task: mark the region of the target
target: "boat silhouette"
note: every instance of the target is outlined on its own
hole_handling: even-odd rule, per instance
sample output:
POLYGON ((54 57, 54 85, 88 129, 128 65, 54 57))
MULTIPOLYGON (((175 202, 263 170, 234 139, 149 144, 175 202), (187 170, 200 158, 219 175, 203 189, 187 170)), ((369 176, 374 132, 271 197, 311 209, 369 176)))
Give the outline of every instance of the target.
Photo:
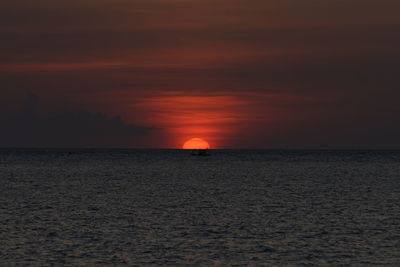
POLYGON ((191 155, 194 156, 211 156, 209 152, 209 149, 194 149, 193 151, 192 149, 191 155))

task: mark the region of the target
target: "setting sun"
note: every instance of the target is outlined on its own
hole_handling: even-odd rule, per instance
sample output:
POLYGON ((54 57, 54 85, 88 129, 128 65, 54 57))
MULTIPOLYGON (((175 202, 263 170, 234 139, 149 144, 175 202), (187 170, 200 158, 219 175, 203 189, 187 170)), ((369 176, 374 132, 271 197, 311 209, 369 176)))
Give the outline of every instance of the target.
POLYGON ((210 146, 208 142, 200 138, 193 138, 185 142, 182 148, 185 149, 210 149, 210 146))

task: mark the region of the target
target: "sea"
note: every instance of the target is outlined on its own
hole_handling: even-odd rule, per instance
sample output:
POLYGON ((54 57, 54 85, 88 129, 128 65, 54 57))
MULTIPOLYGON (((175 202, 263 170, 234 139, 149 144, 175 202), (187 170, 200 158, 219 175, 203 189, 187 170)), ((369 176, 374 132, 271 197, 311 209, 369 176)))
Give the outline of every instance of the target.
POLYGON ((209 157, 193 156, 186 150, 73 149, 0 149, 0 266, 259 266, 400 266, 400 151, 276 150, 212 150, 209 157))

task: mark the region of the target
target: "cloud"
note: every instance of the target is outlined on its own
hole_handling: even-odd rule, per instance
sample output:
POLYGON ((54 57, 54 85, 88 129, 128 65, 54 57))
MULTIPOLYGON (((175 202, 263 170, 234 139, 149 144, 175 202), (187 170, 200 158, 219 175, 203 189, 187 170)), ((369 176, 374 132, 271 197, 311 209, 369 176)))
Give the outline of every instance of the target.
MULTIPOLYGON (((266 147, 280 147, 290 144, 295 147, 334 146, 357 144, 361 147, 400 145, 395 125, 399 124, 399 92, 400 37, 399 0, 356 0, 352 1, 288 0, 277 1, 261 0, 248 1, 244 0, 85 0, 33 1, 16 0, 6 2, 0 12, 0 31, 3 37, 0 46, 0 115, 5 114, 18 102, 18 96, 27 91, 37 91, 45 100, 46 109, 54 110, 54 102, 59 104, 58 111, 68 110, 70 102, 89 110, 99 110, 98 114, 86 111, 62 112, 55 116, 28 119, 28 113, 18 119, 13 117, 4 124, 23 133, 27 128, 41 143, 49 143, 43 136, 57 136, 49 139, 54 143, 104 144, 114 139, 107 136, 129 132, 133 137, 116 138, 127 144, 148 135, 133 135, 144 127, 132 130, 121 120, 106 115, 120 114, 132 125, 160 126, 167 132, 184 125, 184 120, 167 118, 162 124, 158 118, 175 115, 187 109, 187 118, 197 117, 196 112, 204 109, 209 121, 211 110, 218 115, 224 112, 223 103, 219 103, 213 110, 207 104, 193 110, 188 96, 196 96, 211 103, 209 96, 218 95, 240 99, 250 104, 240 109, 241 119, 240 126, 221 132, 219 139, 238 136, 236 141, 228 144, 234 147, 247 141, 266 147), (185 99, 184 109, 166 96, 179 91, 178 99, 185 99), (153 105, 146 105, 148 99, 159 99, 165 110, 153 105), (87 135, 102 132, 103 136, 85 138, 77 133, 78 128, 87 135), (33 121, 47 132, 28 126, 29 121, 33 121), (91 122, 88 126, 80 120, 91 122), (369 129, 365 134, 359 129, 369 129)), ((160 134, 143 145, 148 146, 174 138, 164 135, 160 134)), ((16 130, 1 130, 7 133, 9 140, 16 140, 16 130)), ((202 130, 203 124, 195 129, 202 130)))
POLYGON ((38 95, 33 94, 29 94, 24 101, 21 110, 16 114, 0 121, 0 145, 10 147, 19 146, 34 147, 53 146, 62 147, 103 146, 119 146, 119 141, 124 140, 124 145, 134 142, 133 138, 139 137, 147 134, 155 128, 145 127, 124 123, 120 117, 110 117, 100 112, 94 113, 84 110, 60 113, 56 115, 48 116, 44 117, 39 115, 38 95))

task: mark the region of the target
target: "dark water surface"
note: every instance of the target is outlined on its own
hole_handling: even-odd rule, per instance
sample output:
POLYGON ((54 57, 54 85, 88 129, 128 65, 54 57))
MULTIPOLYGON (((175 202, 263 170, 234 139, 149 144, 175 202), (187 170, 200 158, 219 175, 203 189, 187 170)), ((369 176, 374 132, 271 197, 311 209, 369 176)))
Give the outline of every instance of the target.
POLYGON ((208 266, 251 265, 255 266, 348 265, 363 266, 367 265, 400 266, 400 151, 213 151, 212 157, 195 157, 188 155, 187 151, 156 150, 0 150, 0 266, 27 265, 39 266, 55 264, 86 265, 181 265, 208 266))

